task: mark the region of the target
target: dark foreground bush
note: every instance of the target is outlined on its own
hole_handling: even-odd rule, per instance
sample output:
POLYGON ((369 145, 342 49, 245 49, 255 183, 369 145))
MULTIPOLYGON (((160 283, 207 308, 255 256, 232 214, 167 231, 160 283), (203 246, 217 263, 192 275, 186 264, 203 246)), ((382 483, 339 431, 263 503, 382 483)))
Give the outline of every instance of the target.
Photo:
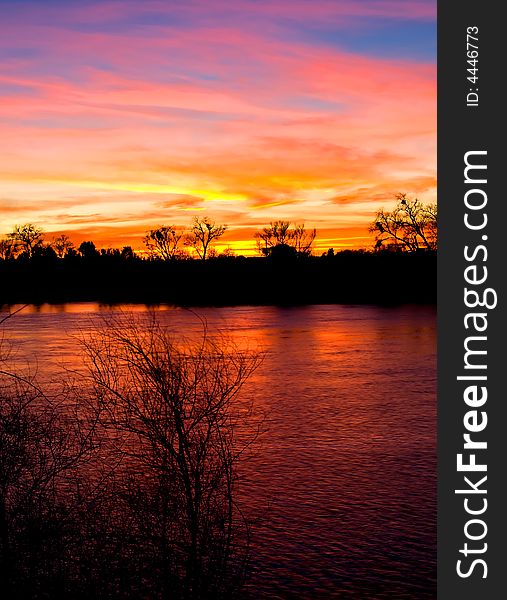
POLYGON ((88 370, 79 374, 78 384, 47 395, 29 378, 12 372, 3 363, 0 375, 0 585, 7 598, 86 598, 207 599, 240 597, 249 554, 249 525, 236 503, 239 459, 257 435, 250 404, 240 399, 239 390, 259 362, 255 354, 240 352, 225 340, 208 335, 178 343, 150 315, 140 320, 125 316, 103 324, 82 340, 88 370))

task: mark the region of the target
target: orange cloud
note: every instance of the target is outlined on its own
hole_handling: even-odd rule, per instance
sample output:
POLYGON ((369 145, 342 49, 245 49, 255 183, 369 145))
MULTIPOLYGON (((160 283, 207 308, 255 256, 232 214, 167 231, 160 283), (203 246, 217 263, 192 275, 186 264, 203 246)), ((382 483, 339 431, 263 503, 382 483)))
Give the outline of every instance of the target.
POLYGON ((324 2, 310 6, 308 2, 237 3, 214 2, 217 14, 182 5, 168 16, 166 3, 151 0, 145 3, 126 2, 118 25, 117 3, 95 3, 88 7, 35 8, 25 24, 7 20, 0 39, 0 133, 4 147, 0 175, 0 233, 6 233, 18 222, 34 221, 50 232, 65 231, 78 240, 96 236, 97 244, 141 246, 143 231, 158 224, 188 225, 192 216, 205 214, 230 226, 224 241, 253 252, 253 231, 279 217, 319 228, 318 247, 358 247, 370 244, 367 226, 378 207, 388 205, 398 191, 420 196, 423 201, 435 200, 436 172, 436 71, 433 62, 377 56, 375 52, 355 51, 339 44, 298 38, 306 21, 359 28, 362 19, 418 20, 431 23, 435 10, 432 2, 324 2), (300 27, 289 35, 283 16, 289 14, 300 27), (149 26, 138 25, 139 10, 149 26), (265 28, 250 26, 244 15, 265 28), (175 26, 170 19, 184 21, 184 26, 175 26))

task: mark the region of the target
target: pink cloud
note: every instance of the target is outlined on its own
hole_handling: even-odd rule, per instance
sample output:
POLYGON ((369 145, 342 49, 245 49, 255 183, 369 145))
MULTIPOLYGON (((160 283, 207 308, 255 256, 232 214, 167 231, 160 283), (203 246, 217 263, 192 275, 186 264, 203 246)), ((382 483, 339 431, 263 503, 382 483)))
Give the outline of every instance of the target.
MULTIPOLYGON (((126 215, 138 224, 124 230, 131 236, 159 213, 152 205, 166 192, 168 213, 203 208, 224 218, 228 214, 240 232, 261 218, 271 219, 285 210, 302 219, 305 213, 338 229, 343 205, 368 204, 373 212, 379 200, 394 191, 418 190, 434 196, 436 125, 436 65, 360 55, 345 50, 284 39, 249 28, 234 27, 235 14, 260 16, 275 24, 275 17, 289 13, 294 18, 347 20, 367 17, 433 19, 433 2, 290 2, 255 3, 244 0, 233 6, 228 22, 208 24, 214 15, 206 14, 195 27, 182 27, 175 35, 172 27, 153 25, 148 32, 140 26, 130 33, 71 30, 60 23, 100 23, 117 17, 118 3, 111 2, 84 8, 65 7, 51 26, 50 12, 38 8, 32 20, 24 26, 7 27, 0 39, 0 63, 6 67, 0 76, 0 133, 5 147, 0 171, 10 197, 36 207, 42 198, 53 197, 65 206, 70 193, 83 206, 94 204, 83 190, 101 192, 103 201, 102 220, 117 223, 122 217, 107 214, 120 195, 138 194, 136 205, 126 215), (18 44, 39 49, 34 59, 2 59, 2 51, 18 44), (216 194, 201 200, 202 190, 216 194)), ((123 2, 122 18, 134 18, 140 9, 138 3, 123 2)), ((168 11, 166 2, 144 2, 142 11, 168 11)), ((191 15, 203 6, 191 1, 179 10, 191 15)), ((51 215, 41 207, 33 213, 51 225, 51 215)), ((68 225, 77 225, 74 216, 82 212, 69 210, 68 225)), ((363 227, 364 215, 358 212, 355 227, 363 227)), ((212 3, 217 10, 226 8, 225 1, 212 3)), ((56 225, 61 228, 65 213, 61 212, 56 225)))

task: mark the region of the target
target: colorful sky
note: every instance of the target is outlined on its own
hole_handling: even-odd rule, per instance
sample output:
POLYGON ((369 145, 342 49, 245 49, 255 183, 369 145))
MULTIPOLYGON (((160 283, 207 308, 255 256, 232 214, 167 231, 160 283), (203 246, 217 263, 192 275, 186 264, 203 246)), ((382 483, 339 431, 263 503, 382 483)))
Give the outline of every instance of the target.
POLYGON ((0 235, 9 232, 15 224, 34 222, 46 230, 48 239, 64 231, 75 240, 92 239, 97 245, 142 247, 143 232, 158 225, 189 225, 193 216, 208 216, 229 227, 222 244, 244 253, 254 250, 253 233, 273 220, 284 219, 318 228, 318 249, 371 246, 367 227, 378 207, 391 208, 396 193, 405 192, 427 202, 436 200, 436 0, 86 0, 0 1, 0 235))

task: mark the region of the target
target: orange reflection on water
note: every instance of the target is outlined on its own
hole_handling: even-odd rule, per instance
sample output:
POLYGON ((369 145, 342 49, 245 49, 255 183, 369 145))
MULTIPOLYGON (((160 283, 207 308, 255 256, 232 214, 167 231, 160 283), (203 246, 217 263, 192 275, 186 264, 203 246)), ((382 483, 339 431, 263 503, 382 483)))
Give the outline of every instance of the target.
MULTIPOLYGON (((157 308, 160 320, 178 339, 199 334, 205 319, 210 331, 228 332, 240 349, 258 349, 264 353, 264 360, 241 392, 265 413, 267 432, 261 440, 257 456, 244 464, 241 485, 243 503, 262 514, 269 499, 269 519, 259 525, 253 550, 255 563, 261 566, 258 583, 284 596, 283 583, 298 573, 298 585, 321 589, 325 597, 333 597, 336 583, 358 589, 381 580, 388 587, 402 580, 410 582, 412 597, 422 597, 435 578, 436 480, 436 309, 429 307, 403 307, 391 308, 331 305, 290 308, 264 307, 234 307, 193 311, 168 307, 157 308)), ((131 310, 142 318, 147 307, 109 307, 93 304, 29 307, 4 323, 5 335, 15 342, 20 356, 37 363, 40 378, 57 382, 63 367, 79 370, 84 366, 75 335, 92 331, 101 317, 131 310)))

